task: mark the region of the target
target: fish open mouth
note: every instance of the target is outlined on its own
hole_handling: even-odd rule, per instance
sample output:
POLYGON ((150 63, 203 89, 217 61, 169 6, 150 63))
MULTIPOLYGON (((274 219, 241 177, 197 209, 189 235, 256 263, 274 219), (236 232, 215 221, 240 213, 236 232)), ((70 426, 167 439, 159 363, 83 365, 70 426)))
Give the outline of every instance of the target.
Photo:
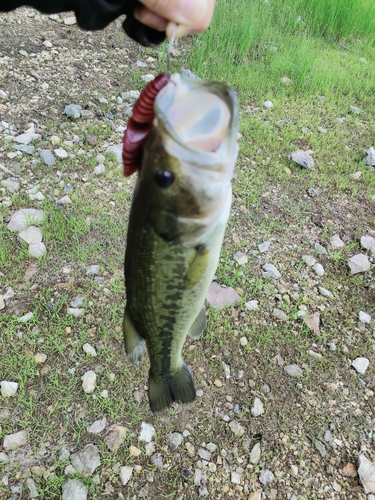
POLYGON ((166 117, 170 126, 180 141, 189 147, 202 151, 213 152, 217 151, 225 138, 230 124, 231 116, 230 110, 226 102, 217 95, 203 88, 204 89, 195 89, 189 92, 178 92, 174 100, 166 112, 166 117))

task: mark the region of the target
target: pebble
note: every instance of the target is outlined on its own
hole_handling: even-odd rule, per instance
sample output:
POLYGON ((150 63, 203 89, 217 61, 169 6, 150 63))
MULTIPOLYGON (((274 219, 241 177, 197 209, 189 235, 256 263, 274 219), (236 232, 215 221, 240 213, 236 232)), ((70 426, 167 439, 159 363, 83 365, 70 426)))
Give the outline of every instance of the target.
POLYGON ((215 379, 213 383, 216 387, 221 388, 223 385, 222 381, 218 379, 215 379))
POLYGON ((63 483, 62 488, 62 500, 87 500, 88 491, 85 485, 80 480, 76 479, 69 479, 63 483))
POLYGON ((218 310, 228 306, 234 306, 238 304, 241 299, 235 290, 231 287, 227 287, 223 288, 220 284, 216 282, 212 282, 206 297, 206 301, 209 307, 218 310))
POLYGON ((360 311, 358 315, 359 319, 360 322, 365 324, 369 324, 371 321, 371 317, 368 313, 361 311, 360 311))
POLYGON ((266 277, 264 276, 270 277, 274 279, 279 279, 281 276, 280 272, 277 269, 273 264, 267 263, 266 264, 262 266, 263 272, 264 270, 263 276, 266 277))
POLYGON ((375 166, 375 149, 372 147, 371 146, 367 152, 367 156, 364 159, 365 163, 370 166, 375 166))
POLYGON ((97 165, 94 169, 94 173, 97 175, 101 175, 105 173, 106 171, 106 167, 102 164, 97 165))
POLYGON ((128 483, 132 476, 133 471, 133 467, 126 466, 122 466, 120 470, 120 480, 123 486, 124 486, 128 483))
POLYGON ((263 414, 265 410, 264 411, 264 406, 262 401, 257 397, 255 397, 252 404, 251 409, 251 413, 253 417, 257 417, 263 414))
POLYGON ((310 315, 308 315, 304 317, 304 321, 307 327, 317 335, 319 334, 320 330, 320 314, 318 311, 310 315))
POLYGON ((83 316, 85 312, 85 309, 81 308, 73 308, 69 307, 68 309, 67 307, 67 314, 77 318, 83 316))
POLYGON ((369 359, 368 359, 364 357, 356 357, 352 362, 351 366, 359 373, 363 375, 366 371, 369 365, 369 359))
POLYGON ((360 239, 360 243, 363 249, 369 250, 371 251, 375 251, 375 238, 374 238, 370 236, 362 236, 360 239))
POLYGON ((198 454, 200 458, 209 462, 211 459, 211 454, 206 450, 202 448, 199 448, 198 450, 198 454))
POLYGON ((18 322, 23 323, 25 323, 34 317, 34 314, 31 312, 29 312, 24 315, 18 318, 18 322))
POLYGON ((236 471, 232 471, 231 474, 231 482, 234 484, 240 485, 242 481, 242 476, 238 473, 236 471))
POLYGON ((333 296, 333 295, 329 290, 325 288, 320 286, 319 288, 318 286, 319 293, 323 296, 328 298, 332 298, 333 296))
POLYGON ((42 160, 46 166, 51 166, 55 164, 55 158, 51 150, 49 150, 39 149, 38 151, 42 160))
POLYGON ((148 83, 154 80, 155 78, 155 76, 151 74, 146 74, 141 77, 144 82, 148 83))
POLYGON ((364 489, 365 494, 375 493, 375 464, 371 461, 363 454, 358 456, 358 473, 360 481, 364 489))
POLYGON ((76 17, 74 16, 71 16, 64 18, 64 24, 69 26, 73 25, 77 23, 76 17))
POLYGON ((252 449, 249 456, 249 461, 253 464, 255 465, 256 464, 260 461, 261 453, 260 443, 256 443, 252 449))
POLYGON ((313 265, 312 268, 317 275, 317 276, 322 277, 325 273, 325 271, 323 267, 320 263, 317 263, 313 265))
POLYGON ((154 426, 145 422, 141 422, 141 431, 138 439, 147 443, 151 442, 156 433, 154 426))
POLYGON ((258 245, 258 249, 260 253, 264 253, 265 252, 269 249, 271 242, 272 241, 268 240, 258 245))
POLYGON ((360 113, 360 108, 354 106, 350 106, 350 112, 354 114, 359 115, 360 113))
POLYGON ((32 155, 34 154, 35 147, 34 146, 22 145, 14 145, 13 148, 17 150, 27 154, 32 155))
POLYGON ((190 457, 193 457, 195 454, 195 447, 189 442, 188 441, 185 445, 185 446, 190 457))
POLYGON ((105 436, 104 441, 109 449, 114 453, 118 450, 121 445, 125 440, 127 431, 125 427, 117 425, 112 427, 107 435, 105 436))
POLYGON ((92 265, 88 266, 86 271, 86 275, 98 275, 100 271, 100 266, 98 265, 92 265))
POLYGON ((336 249, 344 247, 345 245, 344 241, 340 238, 340 236, 336 234, 337 235, 333 235, 330 239, 329 242, 332 247, 332 248, 336 249))
POLYGON ((63 196, 63 197, 57 200, 56 204, 59 205, 67 205, 72 204, 72 201, 68 194, 63 196))
POLYGON ((137 457, 141 455, 142 451, 138 448, 135 446, 131 445, 129 449, 129 454, 133 457, 137 457))
POLYGON ((342 475, 346 477, 356 477, 357 475, 357 470, 354 464, 348 462, 343 468, 342 471, 342 475))
POLYGON ((233 257, 236 262, 240 265, 243 265, 247 263, 248 261, 248 256, 245 254, 241 252, 236 252, 233 257))
POLYGON ((40 228, 35 226, 29 226, 18 233, 18 239, 22 245, 23 244, 29 245, 32 244, 38 244, 42 242, 42 233, 40 228))
POLYGON ((229 426, 234 435, 238 438, 244 435, 246 430, 240 423, 235 420, 232 420, 229 424, 229 426))
POLYGON ((262 469, 259 475, 259 480, 261 484, 266 485, 272 483, 274 480, 274 475, 270 470, 266 469, 262 469))
POLYGON ((81 378, 83 391, 87 394, 89 394, 93 393, 96 387, 96 379, 97 377, 94 371, 90 370, 85 373, 81 378))
POLYGON ((263 104, 265 108, 269 109, 273 107, 273 105, 272 101, 268 100, 263 103, 263 104))
POLYGON ((1 185, 10 193, 12 194, 18 192, 20 188, 20 184, 19 182, 12 179, 6 179, 1 181, 1 185))
POLYGON ((72 104, 65 106, 63 113, 64 114, 68 116, 68 117, 72 119, 76 119, 80 117, 82 108, 80 105, 72 104))
POLYGON ((95 357, 97 356, 97 353, 95 349, 91 344, 87 343, 86 342, 83 346, 83 349, 86 354, 90 356, 95 357))
POLYGON ((308 196, 312 198, 314 198, 318 196, 319 195, 319 191, 314 188, 308 188, 307 191, 308 196))
POLYGON ((45 362, 47 359, 47 355, 43 353, 36 353, 34 357, 34 359, 37 364, 41 364, 45 362))
POLYGON ((324 128, 320 126, 318 128, 318 132, 323 134, 327 133, 327 130, 324 128))
POLYGON ((350 269, 352 275, 360 273, 365 272, 370 269, 371 265, 369 261, 367 256, 363 254, 356 254, 348 260, 348 265, 350 269))
POLYGON ((183 442, 184 439, 182 434, 177 432, 174 432, 170 434, 167 439, 168 443, 172 450, 176 450, 183 442))
POLYGON ((21 144, 26 145, 30 143, 32 141, 40 140, 41 139, 41 135, 40 134, 30 133, 26 133, 15 137, 13 140, 18 143, 21 144))
POLYGON ((98 434, 102 432, 105 428, 107 424, 107 420, 105 416, 102 419, 95 421, 92 425, 87 427, 87 431, 92 434, 98 434))
POLYGON ((75 470, 79 473, 86 477, 92 476, 95 470, 101 465, 101 461, 98 447, 93 444, 88 444, 81 450, 75 453, 70 456, 71 463, 75 470))
POLYGON ((68 157, 68 154, 65 149, 61 148, 56 148, 58 149, 54 149, 54 154, 60 159, 64 159, 68 157))
POLYGON ((19 232, 23 230, 32 225, 38 226, 42 224, 44 220, 44 213, 42 210, 32 209, 21 209, 13 214, 7 226, 10 231, 15 232, 19 232))
POLYGON ((28 252, 31 257, 39 259, 45 255, 47 251, 45 244, 43 242, 39 242, 41 243, 30 244, 28 248, 28 252))
POLYGON ((164 467, 163 461, 162 459, 162 455, 158 453, 154 453, 151 457, 150 460, 151 464, 156 466, 161 469, 164 467))
POLYGON ((261 500, 262 493, 260 492, 250 492, 248 499, 249 500, 261 500))
POLYGON ((362 179, 362 173, 361 171, 357 171, 351 174, 349 174, 349 177, 354 180, 358 180, 357 181, 362 179))
POLYGON ((223 368, 226 379, 229 379, 231 375, 230 374, 230 366, 228 365, 224 362, 222 362, 222 368, 223 368))
POLYGON ((4 436, 3 445, 3 447, 5 451, 13 450, 25 445, 27 442, 27 436, 25 431, 20 431, 18 432, 13 434, 7 435, 4 436))
POLYGON ((1 381, 0 385, 1 389, 1 395, 5 398, 10 398, 15 396, 18 389, 18 385, 20 385, 16 382, 6 381, 1 381))
POLYGON ((244 336, 240 338, 240 345, 244 347, 248 344, 248 339, 244 336))
POLYGON ((314 166, 314 161, 312 157, 309 153, 302 151, 296 151, 289 154, 288 158, 289 160, 294 162, 307 169, 312 169, 314 166))
POLYGON ((281 321, 286 321, 288 318, 285 312, 279 309, 275 308, 274 308, 272 313, 275 318, 281 321))
POLYGON ((311 266, 315 265, 316 261, 315 257, 314 257, 310 255, 303 255, 302 258, 302 260, 306 265, 311 267, 311 266))
POLYGON ((315 243, 314 248, 315 252, 319 255, 326 255, 327 253, 327 251, 324 246, 323 246, 319 243, 315 243))
POLYGON ((4 452, 0 452, 0 465, 1 463, 5 463, 9 462, 9 456, 4 452))
POLYGON ((245 303, 246 310, 247 309, 251 311, 258 309, 259 305, 259 302, 256 300, 252 300, 245 303))
POLYGON ((119 145, 114 145, 110 146, 106 149, 106 153, 107 152, 114 154, 119 165, 120 164, 122 163, 122 151, 123 145, 121 144, 117 144, 119 145))
POLYGON ((303 374, 303 370, 296 364, 292 364, 290 365, 286 365, 284 368, 285 373, 292 377, 299 377, 303 374))

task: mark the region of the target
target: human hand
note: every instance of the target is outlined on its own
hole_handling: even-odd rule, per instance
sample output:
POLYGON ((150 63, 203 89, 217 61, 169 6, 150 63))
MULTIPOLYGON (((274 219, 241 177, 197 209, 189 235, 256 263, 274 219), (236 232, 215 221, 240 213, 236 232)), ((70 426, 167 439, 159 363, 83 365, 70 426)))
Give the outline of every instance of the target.
POLYGON ((210 25, 215 7, 215 0, 141 0, 143 6, 135 10, 134 17, 143 24, 160 31, 165 31, 169 39, 174 32, 176 25, 178 26, 175 35, 178 38, 186 35, 203 31, 210 25))

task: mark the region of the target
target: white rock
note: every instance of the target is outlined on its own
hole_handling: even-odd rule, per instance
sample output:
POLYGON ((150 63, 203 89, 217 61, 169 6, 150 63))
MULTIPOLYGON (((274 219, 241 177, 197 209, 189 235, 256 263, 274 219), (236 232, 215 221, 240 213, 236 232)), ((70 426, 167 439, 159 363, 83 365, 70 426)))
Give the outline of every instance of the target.
POLYGON ((256 300, 253 300, 246 302, 245 305, 246 308, 251 311, 254 310, 258 309, 259 305, 259 302, 256 300))
POLYGON ((82 387, 85 393, 89 394, 93 393, 96 387, 96 379, 97 377, 94 371, 91 370, 87 372, 81 377, 82 383, 82 387))
POLYGON ((107 147, 106 152, 108 152, 114 154, 116 157, 117 162, 120 164, 122 164, 122 155, 123 145, 122 143, 120 144, 107 147))
POLYGON ((317 275, 317 276, 321 277, 323 276, 325 272, 323 266, 319 263, 317 263, 313 265, 312 268, 317 275))
POLYGON ((364 357, 356 357, 352 362, 352 367, 359 373, 363 375, 366 371, 369 365, 369 359, 368 359, 364 357))
POLYGON ((319 293, 323 296, 328 298, 332 298, 333 296, 333 294, 327 289, 323 287, 318 287, 319 293))
POLYGON ((46 248, 45 244, 43 242, 39 242, 41 243, 30 244, 28 248, 28 252, 31 257, 39 259, 40 258, 45 255, 47 251, 46 248))
POLYGON ((100 266, 98 265, 92 265, 88 266, 86 271, 86 275, 98 275, 100 271, 100 266))
POLYGON ((47 355, 43 353, 37 353, 34 355, 34 359, 37 364, 41 364, 45 362, 47 359, 47 355))
POLYGON ((263 103, 263 104, 265 108, 269 109, 273 107, 273 105, 272 101, 268 100, 263 103))
POLYGON ((1 393, 4 398, 7 398, 14 397, 17 391, 18 387, 18 383, 14 382, 6 381, 1 381, 0 385, 1 387, 1 393))
POLYGON ((365 272, 370 269, 371 265, 369 261, 367 256, 363 254, 356 254, 348 260, 348 265, 351 271, 352 276, 353 275, 359 273, 365 272))
POLYGON ((90 433, 94 434, 98 434, 104 430, 107 424, 107 420, 105 416, 104 415, 103 419, 98 420, 93 423, 92 425, 87 427, 87 431, 90 433))
POLYGON ((141 431, 139 436, 139 440, 144 441, 147 443, 150 443, 155 435, 156 432, 154 427, 152 425, 142 421, 141 426, 141 431))
POLYGON ((277 269, 273 264, 267 263, 261 268, 264 270, 263 276, 267 276, 272 278, 275 279, 279 279, 281 276, 280 272, 277 269))
POLYGON ((124 466, 120 468, 120 480, 123 486, 124 486, 128 483, 132 476, 133 468, 134 467, 124 466))
POLYGON ((86 343, 83 345, 83 349, 86 354, 90 356, 95 357, 97 356, 97 352, 96 352, 95 348, 88 343, 86 343))
POLYGON ((69 307, 71 308, 67 308, 67 314, 76 317, 81 317, 84 315, 85 311, 85 309, 83 308, 75 308, 69 307))
POLYGON ((245 254, 241 252, 238 252, 234 254, 234 259, 239 265, 243 265, 247 263, 248 261, 248 256, 245 254))
POLYGON ((289 154, 288 159, 298 164, 303 167, 308 169, 312 169, 314 166, 314 161, 312 157, 309 153, 302 151, 296 151, 289 154))
POLYGON ((61 148, 56 148, 58 149, 54 149, 55 156, 61 159, 64 159, 68 157, 68 154, 65 149, 61 148))
POLYGON ((371 317, 368 313, 361 311, 360 310, 358 317, 359 315, 359 320, 361 323, 368 324, 371 322, 371 317))
POLYGON ((368 459, 365 455, 361 454, 358 458, 358 473, 360 481, 362 484, 364 489, 364 493, 367 494, 371 493, 375 493, 375 464, 368 459))
POLYGON ((248 338, 247 340, 246 336, 244 336, 240 338, 240 345, 244 347, 245 346, 248 344, 248 338))
POLYGON ((72 25, 76 24, 77 22, 76 17, 74 16, 69 16, 64 19, 64 24, 69 26, 72 25))
POLYGON ((265 252, 269 249, 271 242, 272 241, 268 240, 258 245, 258 249, 260 253, 264 253, 265 252))
POLYGON ((264 406, 262 401, 257 397, 255 397, 251 408, 251 413, 253 417, 257 417, 263 414, 265 410, 264 411, 264 406))
POLYGON ((367 156, 364 159, 365 163, 370 166, 375 166, 375 149, 372 147, 371 146, 367 152, 367 156))
POLYGON ((20 184, 18 181, 11 179, 6 179, 1 181, 1 185, 10 193, 14 193, 18 192, 20 188, 20 184))
POLYGON ((23 446, 27 443, 27 438, 26 433, 25 431, 21 431, 16 433, 4 436, 3 447, 5 451, 12 450, 20 447, 23 446))
POLYGON ((37 226, 41 225, 44 220, 44 213, 42 210, 30 209, 21 209, 13 214, 7 226, 10 231, 15 232, 19 232, 23 230, 32 225, 37 226))
POLYGON ((87 496, 88 492, 86 487, 80 480, 76 479, 69 479, 63 483, 62 488, 62 500, 87 500, 87 496))
POLYGON ((155 76, 151 74, 147 74, 141 77, 144 82, 148 83, 154 80, 155 78, 155 76))
POLYGON ((374 251, 375 251, 375 238, 374 238, 370 236, 362 236, 360 239, 360 243, 362 247, 363 248, 367 250, 374 251))
POLYGON ((18 322, 25 323, 31 319, 33 318, 34 314, 31 312, 29 312, 18 318, 18 322))
POLYGON ((40 134, 30 133, 27 133, 16 136, 13 140, 16 142, 20 144, 24 144, 24 145, 28 144, 32 141, 41 139, 41 135, 40 134))
POLYGON ((18 240, 22 243, 28 245, 33 244, 37 244, 42 242, 42 233, 40 228, 34 226, 30 226, 25 229, 19 232, 18 236, 18 240))
POLYGON ((260 447, 260 443, 256 443, 252 449, 250 453, 249 459, 252 464, 256 464, 260 461, 261 451, 260 447))
POLYGON ((104 165, 102 164, 97 165, 94 169, 94 173, 97 175, 103 175, 101 174, 105 173, 106 169, 104 165))

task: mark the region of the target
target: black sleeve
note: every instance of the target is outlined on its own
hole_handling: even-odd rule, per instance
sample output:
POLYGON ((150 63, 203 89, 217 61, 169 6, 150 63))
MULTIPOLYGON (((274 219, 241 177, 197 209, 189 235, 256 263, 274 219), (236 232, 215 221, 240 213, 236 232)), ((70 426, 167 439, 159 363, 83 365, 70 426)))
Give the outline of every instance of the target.
POLYGON ((157 31, 142 24, 135 19, 133 14, 135 6, 139 5, 138 0, 0 0, 0 11, 9 11, 25 5, 30 6, 46 14, 58 13, 71 10, 75 12, 78 24, 82 29, 89 30, 98 30, 102 29, 119 16, 125 14, 127 17, 123 24, 124 29, 127 34, 137 42, 145 46, 157 46, 165 40, 165 33, 157 31))

